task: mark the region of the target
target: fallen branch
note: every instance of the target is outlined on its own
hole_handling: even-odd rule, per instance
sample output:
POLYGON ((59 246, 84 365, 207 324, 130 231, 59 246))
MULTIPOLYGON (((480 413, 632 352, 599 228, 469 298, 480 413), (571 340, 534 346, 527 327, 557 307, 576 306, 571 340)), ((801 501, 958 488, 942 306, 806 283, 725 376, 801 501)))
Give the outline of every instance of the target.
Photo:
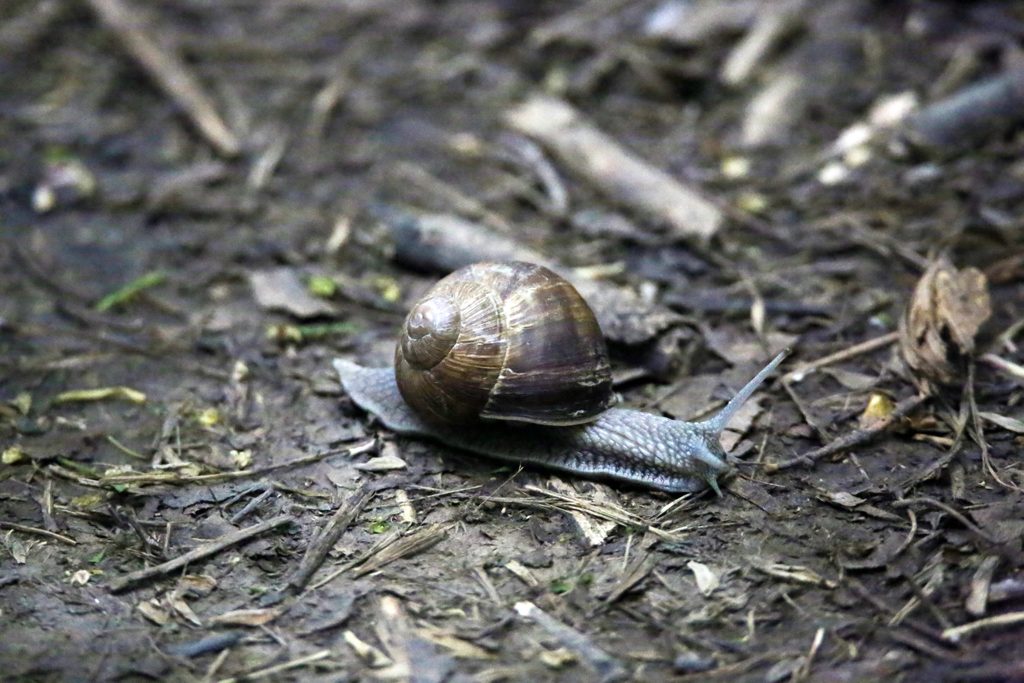
POLYGON ((805 466, 813 466, 818 460, 868 442, 881 434, 894 424, 905 417, 930 397, 926 395, 915 395, 899 401, 890 414, 869 428, 855 430, 841 437, 822 447, 787 460, 765 463, 762 469, 768 473, 772 473, 800 465, 805 466))
POLYGON ((203 544, 181 556, 161 564, 139 570, 114 579, 109 586, 111 593, 122 592, 152 578, 173 572, 201 559, 211 556, 251 538, 283 525, 293 523, 294 518, 289 515, 282 515, 255 525, 227 534, 216 540, 203 544))

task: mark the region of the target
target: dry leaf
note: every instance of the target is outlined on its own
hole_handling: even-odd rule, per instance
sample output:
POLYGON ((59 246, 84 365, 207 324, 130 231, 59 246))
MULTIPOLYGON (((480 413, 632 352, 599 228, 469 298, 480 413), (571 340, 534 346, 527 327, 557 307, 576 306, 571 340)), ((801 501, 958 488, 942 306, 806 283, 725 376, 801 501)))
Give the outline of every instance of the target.
POLYGON ((979 412, 978 416, 1009 431, 1020 434, 1024 434, 1024 420, 1019 419, 990 412, 979 412))
POLYGON ((890 397, 880 393, 873 393, 870 397, 866 406, 859 419, 859 425, 861 429, 871 429, 876 427, 880 423, 891 417, 895 408, 895 404, 890 397))
POLYGON ((956 376, 955 359, 973 353, 975 337, 982 324, 991 316, 991 304, 985 275, 976 268, 956 269, 946 257, 941 257, 931 264, 917 284, 899 325, 901 354, 909 368, 916 373, 915 379, 929 389, 932 382, 943 384, 952 382, 956 376))
POLYGON ((720 583, 719 577, 705 564, 694 561, 688 561, 687 566, 693 573, 699 591, 704 597, 708 597, 713 591, 719 587, 720 583))
POLYGON ((431 626, 424 626, 416 630, 417 635, 430 642, 449 650, 454 657, 462 659, 468 659, 485 660, 494 659, 494 655, 485 650, 481 647, 461 638, 445 632, 441 629, 431 626))
POLYGON ((335 310, 329 303, 311 294, 293 269, 285 267, 271 270, 252 272, 249 277, 250 283, 255 299, 260 307, 269 310, 282 310, 297 318, 309 318, 334 314, 335 310))
POLYGON ((167 603, 177 614, 187 621, 197 626, 203 625, 201 620, 182 597, 171 593, 166 597, 167 603))
POLYGON ((170 619, 170 615, 159 599, 154 598, 148 601, 137 604, 137 609, 148 619, 156 624, 161 626, 167 624, 170 619))
POLYGON ((201 575, 187 574, 180 577, 174 593, 181 595, 190 594, 200 597, 206 596, 216 588, 218 582, 213 577, 206 575, 201 575))
POLYGON ((393 455, 382 455, 370 459, 364 463, 355 464, 353 467, 359 470, 373 472, 380 472, 406 468, 407 464, 404 460, 397 456, 393 455))

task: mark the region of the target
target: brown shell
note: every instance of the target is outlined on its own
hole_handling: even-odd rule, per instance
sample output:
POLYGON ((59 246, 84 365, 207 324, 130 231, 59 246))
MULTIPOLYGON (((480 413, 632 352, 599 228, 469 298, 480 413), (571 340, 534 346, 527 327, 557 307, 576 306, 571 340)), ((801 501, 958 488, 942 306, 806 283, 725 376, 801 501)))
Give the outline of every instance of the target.
POLYGON ((473 264, 454 272, 437 283, 409 312, 396 349, 395 369, 398 385, 405 401, 424 418, 439 422, 464 425, 480 419, 517 421, 554 425, 570 425, 591 421, 614 403, 608 354, 601 331, 591 309, 571 284, 547 268, 523 262, 473 264))

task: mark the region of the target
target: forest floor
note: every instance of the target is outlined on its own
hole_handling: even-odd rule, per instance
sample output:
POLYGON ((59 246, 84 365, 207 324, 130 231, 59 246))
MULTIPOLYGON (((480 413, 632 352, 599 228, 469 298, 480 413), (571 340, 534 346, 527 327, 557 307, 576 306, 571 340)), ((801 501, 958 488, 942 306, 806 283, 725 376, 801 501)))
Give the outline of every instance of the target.
POLYGON ((726 681, 1024 680, 1024 367, 1024 164, 1022 144, 1024 12, 1014 2, 809 2, 414 0, 159 0, 13 0, 0 6, 0 678, 15 681, 111 680, 726 681), (726 436, 737 465, 722 492, 676 495, 513 466, 389 432, 346 399, 330 362, 339 356, 375 366, 390 363, 398 328, 411 303, 457 262, 505 255, 543 259, 636 303, 633 318, 606 330, 623 404, 687 420, 709 413, 782 347, 795 350, 726 436), (410 248, 409 227, 438 230, 436 244, 410 248))

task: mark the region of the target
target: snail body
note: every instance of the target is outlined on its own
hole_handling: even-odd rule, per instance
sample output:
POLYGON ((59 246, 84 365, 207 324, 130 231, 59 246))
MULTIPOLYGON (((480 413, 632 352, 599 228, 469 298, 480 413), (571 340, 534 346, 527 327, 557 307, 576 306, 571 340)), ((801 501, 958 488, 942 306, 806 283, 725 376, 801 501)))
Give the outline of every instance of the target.
POLYGON ((607 352, 593 313, 572 286, 545 267, 519 262, 474 264, 453 273, 436 284, 411 310, 399 338, 394 368, 366 368, 341 358, 334 362, 343 386, 353 401, 398 434, 430 438, 460 449, 508 461, 538 465, 584 476, 616 479, 671 492, 697 491, 709 486, 718 492, 717 478, 729 468, 718 438, 730 418, 787 355, 781 352, 708 421, 687 422, 615 406, 607 352))

